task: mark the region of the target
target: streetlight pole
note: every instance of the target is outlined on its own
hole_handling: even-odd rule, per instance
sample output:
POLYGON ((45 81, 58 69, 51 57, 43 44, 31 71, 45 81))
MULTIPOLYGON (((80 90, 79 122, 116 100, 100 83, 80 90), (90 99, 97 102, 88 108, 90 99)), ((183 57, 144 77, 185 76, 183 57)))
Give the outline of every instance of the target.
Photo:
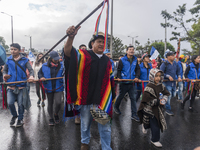
POLYGON ((138 36, 133 37, 131 36, 127 36, 131 38, 132 47, 133 45, 135 48, 135 43, 134 38, 137 38, 138 36))
POLYGON ((113 0, 111 0, 111 31, 110 44, 110 49, 111 57, 112 59, 113 54, 113 50, 112 52, 113 47, 112 42, 113 44, 113 0))
POLYGON ((32 48, 32 36, 30 35, 24 35, 30 38, 30 52, 32 48))
POLYGON ((13 16, 8 14, 4 12, 0 12, 11 17, 11 34, 12 44, 14 42, 13 37, 13 16))
POLYGON ((165 45, 164 54, 166 52, 167 46, 167 29, 166 25, 167 23, 167 19, 165 17, 165 45))

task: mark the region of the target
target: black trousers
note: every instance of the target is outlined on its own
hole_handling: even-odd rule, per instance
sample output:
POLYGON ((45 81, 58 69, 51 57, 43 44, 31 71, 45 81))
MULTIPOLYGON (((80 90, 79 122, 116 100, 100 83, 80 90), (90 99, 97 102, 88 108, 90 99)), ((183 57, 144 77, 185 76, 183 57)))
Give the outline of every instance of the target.
MULTIPOLYGON (((196 97, 197 90, 193 89, 193 94, 192 92, 190 103, 190 107, 192 107, 195 100, 195 95, 196 97)), ((184 106, 186 104, 184 103, 190 99, 190 94, 186 96, 183 102, 184 106)))
POLYGON ((153 142, 158 142, 160 139, 160 130, 157 119, 155 118, 157 117, 152 117, 154 118, 150 117, 150 125, 152 137, 151 140, 153 142))
MULTIPOLYGON (((41 100, 40 92, 41 90, 41 94, 42 92, 42 88, 40 86, 39 82, 36 82, 36 93, 39 99, 41 100)), ((43 101, 44 99, 44 95, 42 94, 42 99, 43 101)))

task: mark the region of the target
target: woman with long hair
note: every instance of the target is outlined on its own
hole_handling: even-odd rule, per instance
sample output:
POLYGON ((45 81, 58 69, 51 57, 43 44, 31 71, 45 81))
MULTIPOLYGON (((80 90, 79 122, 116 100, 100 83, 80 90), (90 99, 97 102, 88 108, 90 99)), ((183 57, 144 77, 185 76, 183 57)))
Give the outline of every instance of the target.
MULTIPOLYGON (((36 60, 33 64, 32 67, 34 71, 35 79, 36 80, 38 80, 38 73, 40 69, 41 68, 43 63, 44 63, 44 59, 43 59, 38 62, 38 60, 44 55, 41 53, 39 53, 36 58, 36 60)), ((44 95, 42 94, 42 99, 41 97, 40 90, 41 92, 42 93, 42 89, 39 84, 39 82, 36 82, 36 93, 38 97, 37 105, 38 107, 40 106, 40 102, 42 101, 41 106, 43 107, 45 106, 44 99, 44 95)))

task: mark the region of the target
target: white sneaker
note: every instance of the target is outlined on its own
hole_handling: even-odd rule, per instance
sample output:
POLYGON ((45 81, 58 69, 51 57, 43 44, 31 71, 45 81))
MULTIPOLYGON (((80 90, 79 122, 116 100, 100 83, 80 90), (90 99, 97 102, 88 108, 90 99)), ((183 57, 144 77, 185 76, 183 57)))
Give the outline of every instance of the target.
POLYGON ((147 129, 145 129, 143 123, 142 126, 142 132, 145 134, 147 134, 147 129))
POLYGON ((157 147, 160 148, 162 147, 162 145, 159 141, 157 142, 153 142, 151 141, 152 144, 157 147))

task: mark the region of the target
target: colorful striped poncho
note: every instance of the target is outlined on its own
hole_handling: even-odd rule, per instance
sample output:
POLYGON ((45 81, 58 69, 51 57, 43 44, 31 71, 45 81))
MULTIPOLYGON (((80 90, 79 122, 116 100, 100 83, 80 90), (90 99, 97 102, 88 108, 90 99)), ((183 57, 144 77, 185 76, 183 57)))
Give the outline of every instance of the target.
MULTIPOLYGON (((103 55, 100 59, 92 50, 86 51, 88 50, 77 50, 73 48, 72 49, 70 58, 66 56, 64 57, 65 73, 65 93, 67 104, 66 103, 66 108, 70 108, 67 105, 71 104, 78 105, 89 105, 93 104, 98 105, 99 108, 104 111, 111 117, 112 117, 112 101, 115 97, 114 82, 114 77, 113 75, 111 62, 107 56, 103 54, 103 55)), ((66 114, 65 112, 65 116, 68 117, 66 114)), ((67 111, 67 109, 64 110, 67 111)))

